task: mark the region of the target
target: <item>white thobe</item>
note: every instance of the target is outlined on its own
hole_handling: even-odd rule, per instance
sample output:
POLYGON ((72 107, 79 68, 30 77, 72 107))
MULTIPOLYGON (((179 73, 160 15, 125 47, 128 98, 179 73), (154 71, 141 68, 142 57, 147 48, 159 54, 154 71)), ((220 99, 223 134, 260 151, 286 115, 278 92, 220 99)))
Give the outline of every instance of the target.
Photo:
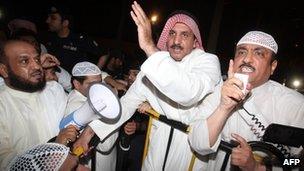
POLYGON ((4 83, 5 84, 3 79, 0 75, 0 89, 3 85, 4 87, 4 83))
MULTIPOLYGON (((266 128, 269 124, 274 123, 304 128, 304 96, 299 93, 288 88, 274 81, 270 81, 252 90, 252 96, 244 103, 244 107, 250 114, 255 114, 259 121, 264 120, 264 125, 266 128)), ((209 162, 207 159, 208 164, 206 164, 206 170, 215 171, 220 170, 226 153, 221 150, 217 150, 221 139, 228 142, 232 139, 231 133, 237 133, 249 142, 250 141, 257 141, 259 140, 250 128, 249 121, 251 118, 243 109, 239 109, 230 116, 225 125, 221 134, 218 138, 214 146, 210 147, 209 142, 209 134, 206 120, 198 121, 192 125, 192 130, 189 135, 189 141, 194 150, 203 155, 212 153, 209 157, 209 162)), ((213 113, 214 110, 220 102, 220 86, 218 86, 213 94, 212 94, 205 99, 200 111, 209 115, 213 113)), ((293 148, 291 152, 296 153, 302 150, 293 148)), ((226 170, 230 170, 230 158, 226 170)))
POLYGON ((65 111, 67 97, 61 85, 54 81, 47 82, 46 87, 41 92, 28 93, 12 89, 5 85, 3 89, 0 92, 0 160, 1 166, 0 170, 5 170, 10 160, 19 154, 21 154, 27 149, 36 144, 45 143, 50 139, 56 136, 59 132, 59 124, 64 115, 64 109, 65 111))
MULTIPOLYGON (((100 143, 98 145, 96 149, 97 149, 96 156, 96 170, 107 171, 113 171, 115 170, 116 162, 116 158, 117 154, 116 150, 115 143, 118 137, 118 132, 115 132, 114 134, 110 136, 100 143)), ((70 114, 71 113, 80 107, 86 102, 87 98, 78 91, 74 89, 69 93, 68 98, 68 102, 66 110, 66 115, 70 114)))
MULTIPOLYGON (((173 60, 170 56, 168 52, 157 52, 148 58, 141 67, 141 71, 134 82, 125 95, 121 98, 122 110, 122 116, 118 123, 111 125, 107 125, 98 121, 93 121, 90 125, 101 139, 130 118, 141 103, 147 100, 153 108, 158 112, 165 115, 169 118, 188 124, 202 117, 193 111, 206 94, 211 93, 216 85, 220 82, 221 78, 219 62, 216 56, 205 52, 199 49, 196 49, 186 56, 179 62, 173 60)), ((162 170, 166 151, 166 145, 168 141, 170 126, 155 120, 154 119, 149 140, 149 146, 148 153, 143 165, 143 170, 162 170)), ((175 129, 173 136, 165 168, 167 170, 187 170, 189 166, 192 155, 187 139, 187 134, 175 129)))

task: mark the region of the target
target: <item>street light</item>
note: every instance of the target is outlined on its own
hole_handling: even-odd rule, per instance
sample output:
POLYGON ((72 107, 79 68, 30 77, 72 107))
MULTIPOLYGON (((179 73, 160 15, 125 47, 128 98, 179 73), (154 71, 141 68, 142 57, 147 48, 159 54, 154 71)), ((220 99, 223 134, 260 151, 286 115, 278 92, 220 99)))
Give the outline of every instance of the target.
POLYGON ((292 83, 295 88, 297 89, 301 84, 300 80, 295 79, 292 83))
POLYGON ((153 14, 150 19, 153 25, 154 24, 156 23, 158 19, 158 15, 157 14, 153 14))

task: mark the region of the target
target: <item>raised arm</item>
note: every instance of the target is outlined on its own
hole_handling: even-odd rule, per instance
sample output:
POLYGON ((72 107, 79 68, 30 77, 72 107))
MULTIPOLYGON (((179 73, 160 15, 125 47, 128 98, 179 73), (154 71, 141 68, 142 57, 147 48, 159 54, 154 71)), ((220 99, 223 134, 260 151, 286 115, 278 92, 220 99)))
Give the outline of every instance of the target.
POLYGON ((135 1, 134 2, 132 5, 132 10, 130 13, 132 18, 134 22, 137 26, 138 36, 139 45, 144 52, 146 53, 147 57, 149 57, 154 53, 158 51, 159 51, 156 46, 154 42, 152 37, 152 33, 151 24, 148 17, 147 17, 145 13, 139 4, 135 1))
MULTIPOLYGON (((237 105, 241 103, 245 98, 247 94, 244 94, 239 87, 242 87, 243 85, 242 81, 234 77, 233 78, 234 73, 232 69, 233 67, 233 62, 231 59, 229 66, 228 75, 228 79, 224 83, 221 89, 217 88, 215 94, 211 94, 211 97, 206 98, 205 106, 203 106, 201 112, 211 113, 211 115, 204 120, 195 122, 192 126, 192 130, 190 134, 189 139, 191 145, 195 150, 204 155, 209 153, 212 151, 216 151, 217 146, 219 145, 220 135, 228 119, 237 105), (214 107, 209 105, 208 106, 209 102, 211 104, 216 104, 214 107), (217 96, 219 98, 211 98, 217 96), (208 134, 207 138, 205 134, 208 134), (218 94, 220 91, 220 95, 218 94)), ((250 87, 249 85, 246 90, 249 91, 250 87)))

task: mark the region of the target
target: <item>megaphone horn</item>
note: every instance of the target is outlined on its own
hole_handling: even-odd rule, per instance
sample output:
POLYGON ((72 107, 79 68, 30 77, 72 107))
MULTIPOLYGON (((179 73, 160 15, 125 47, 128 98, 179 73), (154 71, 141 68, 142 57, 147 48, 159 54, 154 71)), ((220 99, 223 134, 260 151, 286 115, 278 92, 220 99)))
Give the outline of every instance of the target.
POLYGON ((60 123, 60 129, 64 128, 71 124, 75 125, 80 129, 93 120, 98 119, 108 124, 115 124, 120 119, 121 113, 121 106, 120 102, 118 98, 114 92, 108 85, 101 83, 92 83, 89 88, 87 95, 87 100, 81 107, 70 114, 63 119, 60 123))

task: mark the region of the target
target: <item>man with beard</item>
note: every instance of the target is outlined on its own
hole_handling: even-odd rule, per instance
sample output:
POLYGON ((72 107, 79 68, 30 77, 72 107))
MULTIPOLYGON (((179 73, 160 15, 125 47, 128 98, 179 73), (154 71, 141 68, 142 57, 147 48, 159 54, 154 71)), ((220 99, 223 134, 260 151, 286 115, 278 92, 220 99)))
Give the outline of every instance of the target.
MULTIPOLYGON (((247 142, 250 141, 260 141, 264 133, 267 126, 272 123, 275 123, 297 127, 304 127, 304 96, 297 92, 269 79, 278 65, 275 55, 277 54, 278 46, 272 36, 260 31, 252 31, 244 35, 237 44, 234 59, 230 61, 228 73, 228 78, 221 86, 217 86, 215 92, 205 99, 200 112, 210 116, 207 119, 201 120, 192 125, 192 130, 189 136, 191 146, 198 152, 203 155, 209 154, 205 170, 230 170, 232 165, 238 166, 242 170, 266 170, 266 166, 256 162, 251 148, 247 142), (233 149, 227 165, 222 167, 226 152, 218 148, 221 140, 228 142, 232 140, 238 141, 239 145, 233 149), (244 82, 237 78, 236 73, 248 75, 248 85, 246 86, 244 82)), ((287 153, 295 154, 299 154, 302 148, 285 148, 287 153)))
MULTIPOLYGON (((132 18, 137 26, 139 45, 145 52, 148 58, 141 67, 141 71, 137 76, 136 80, 121 99, 122 109, 122 113, 120 121, 114 125, 108 125, 97 120, 90 123, 90 126, 101 139, 105 137, 116 128, 131 117, 142 102, 148 101, 155 110, 159 113, 165 115, 170 119, 188 124, 203 116, 192 112, 198 105, 206 95, 213 92, 214 88, 221 80, 220 67, 218 59, 215 55, 205 52, 203 48, 200 33, 197 22, 189 13, 180 11, 172 14, 166 23, 156 46, 152 38, 151 24, 144 11, 137 2, 133 2, 131 14, 132 18), (185 112, 188 114, 180 114, 185 112)), ((151 132, 149 140, 149 149, 142 168, 144 170, 185 170, 192 169, 191 161, 193 155, 187 140, 187 134, 157 120, 153 120, 151 132)), ((201 162, 196 159, 193 169, 199 170, 201 162)))
POLYGON ((6 83, 0 91, 0 170, 6 170, 7 165, 12 158, 23 152, 30 147, 37 144, 46 142, 50 139, 58 134, 55 142, 67 145, 67 142, 76 140, 77 133, 76 127, 72 126, 62 129, 59 133, 59 124, 64 115, 67 99, 63 89, 56 81, 51 81, 46 83, 41 63, 45 63, 44 61, 40 61, 40 55, 33 45, 27 42, 20 40, 9 40, 0 44, 0 73, 6 83))

